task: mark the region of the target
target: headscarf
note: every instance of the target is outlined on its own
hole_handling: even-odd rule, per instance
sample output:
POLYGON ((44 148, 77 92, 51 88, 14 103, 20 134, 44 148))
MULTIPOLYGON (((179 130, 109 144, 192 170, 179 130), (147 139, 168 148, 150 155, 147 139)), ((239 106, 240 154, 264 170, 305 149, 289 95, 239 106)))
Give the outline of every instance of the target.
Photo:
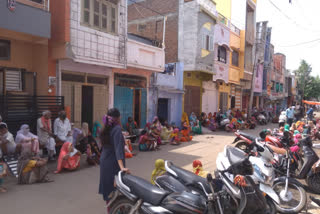
POLYGON ((301 133, 297 130, 294 131, 294 135, 295 137, 298 133, 299 134, 301 133))
POLYGON ((166 171, 165 167, 165 163, 163 159, 157 159, 155 162, 155 168, 152 173, 151 178, 151 183, 154 184, 155 184, 154 179, 155 181, 156 177, 163 175, 166 171))
POLYGON ((158 120, 159 120, 157 116, 154 116, 152 123, 158 122, 158 120))
POLYGON ((284 131, 290 131, 290 127, 287 123, 284 127, 284 131))
POLYGON ((60 151, 59 157, 58 160, 57 168, 57 172, 60 172, 62 169, 63 158, 70 153, 70 149, 72 146, 73 145, 69 142, 65 142, 62 147, 60 151))
POLYGON ((301 134, 297 134, 294 136, 294 140, 295 144, 298 144, 300 142, 298 141, 302 139, 302 138, 301 134))
POLYGON ((199 160, 194 160, 193 163, 193 171, 195 174, 200 176, 206 178, 206 177, 208 173, 208 172, 203 170, 202 166, 202 162, 199 160))
POLYGON ((181 119, 182 124, 184 122, 186 122, 188 126, 190 125, 188 116, 186 112, 183 112, 181 119))
POLYGON ((190 122, 196 122, 197 120, 197 118, 194 112, 192 112, 189 118, 190 118, 190 122))
POLYGON ((103 120, 104 125, 107 126, 114 127, 112 126, 118 125, 118 120, 116 118, 106 115, 104 115, 103 120))
POLYGON ((102 128, 101 124, 97 121, 95 121, 94 124, 93 128, 93 132, 92 136, 96 138, 99 136, 99 127, 101 129, 102 128))
POLYGON ((15 140, 16 144, 20 144, 25 138, 31 138, 31 139, 33 138, 38 139, 38 137, 30 132, 29 130, 29 126, 30 125, 24 124, 20 127, 20 129, 17 133, 16 139, 15 140))
POLYGON ((89 134, 89 127, 88 123, 85 122, 83 123, 82 124, 81 130, 84 137, 87 137, 89 134))
POLYGON ((50 111, 46 110, 48 111, 44 111, 42 114, 41 120, 42 124, 46 130, 52 131, 51 130, 51 124, 50 119, 45 118, 46 113, 47 114, 50 114, 50 111))
POLYGON ((156 129, 157 128, 160 132, 162 128, 160 122, 159 123, 159 119, 156 115, 153 120, 152 124, 155 125, 156 129))

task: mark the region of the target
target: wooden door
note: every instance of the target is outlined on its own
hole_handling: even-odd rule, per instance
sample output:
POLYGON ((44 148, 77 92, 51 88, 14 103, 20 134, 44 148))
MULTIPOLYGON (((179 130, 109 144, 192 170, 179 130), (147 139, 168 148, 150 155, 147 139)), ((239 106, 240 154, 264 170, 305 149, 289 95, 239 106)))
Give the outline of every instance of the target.
POLYGON ((185 86, 184 105, 184 110, 189 116, 193 111, 196 115, 200 115, 201 108, 200 107, 201 97, 200 91, 201 93, 200 87, 194 86, 185 86))

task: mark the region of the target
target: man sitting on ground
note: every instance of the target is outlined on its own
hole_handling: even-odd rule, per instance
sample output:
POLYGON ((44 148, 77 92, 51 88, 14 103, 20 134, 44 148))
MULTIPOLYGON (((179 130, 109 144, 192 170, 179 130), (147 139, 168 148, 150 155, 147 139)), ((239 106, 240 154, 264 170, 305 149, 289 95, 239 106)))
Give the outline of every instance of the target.
POLYGON ((54 160, 54 154, 56 153, 55 148, 56 142, 55 144, 54 136, 52 132, 51 121, 51 112, 49 111, 44 111, 41 118, 38 119, 37 124, 37 131, 39 142, 41 147, 45 147, 48 151, 49 160, 54 160))

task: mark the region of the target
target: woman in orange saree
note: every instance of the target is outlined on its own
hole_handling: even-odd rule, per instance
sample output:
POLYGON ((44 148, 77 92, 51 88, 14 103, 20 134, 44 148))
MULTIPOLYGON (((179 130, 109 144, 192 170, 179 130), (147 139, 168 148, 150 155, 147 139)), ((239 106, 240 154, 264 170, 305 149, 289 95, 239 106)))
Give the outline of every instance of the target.
POLYGON ((58 160, 57 170, 54 172, 57 173, 61 172, 62 169, 66 169, 71 171, 77 169, 80 165, 80 157, 81 153, 78 151, 76 151, 70 142, 65 142, 62 147, 60 153, 58 160))
POLYGON ((180 141, 183 142, 193 141, 192 140, 192 136, 190 134, 190 128, 187 123, 188 122, 184 122, 183 125, 181 132, 180 130, 181 136, 180 141))

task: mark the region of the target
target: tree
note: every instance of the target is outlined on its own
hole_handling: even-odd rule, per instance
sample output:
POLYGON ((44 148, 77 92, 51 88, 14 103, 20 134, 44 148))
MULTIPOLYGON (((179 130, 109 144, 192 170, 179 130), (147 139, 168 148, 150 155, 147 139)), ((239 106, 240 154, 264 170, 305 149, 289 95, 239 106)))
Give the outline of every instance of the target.
POLYGON ((298 84, 297 86, 299 91, 301 91, 302 95, 302 99, 304 99, 306 87, 307 87, 308 83, 310 83, 311 79, 311 77, 310 75, 312 71, 312 67, 304 60, 301 60, 300 65, 298 69, 299 70, 294 71, 296 77, 298 82, 298 84))
POLYGON ((316 99, 320 98, 320 78, 319 76, 315 77, 311 76, 308 82, 305 87, 305 91, 304 93, 305 99, 316 99))

